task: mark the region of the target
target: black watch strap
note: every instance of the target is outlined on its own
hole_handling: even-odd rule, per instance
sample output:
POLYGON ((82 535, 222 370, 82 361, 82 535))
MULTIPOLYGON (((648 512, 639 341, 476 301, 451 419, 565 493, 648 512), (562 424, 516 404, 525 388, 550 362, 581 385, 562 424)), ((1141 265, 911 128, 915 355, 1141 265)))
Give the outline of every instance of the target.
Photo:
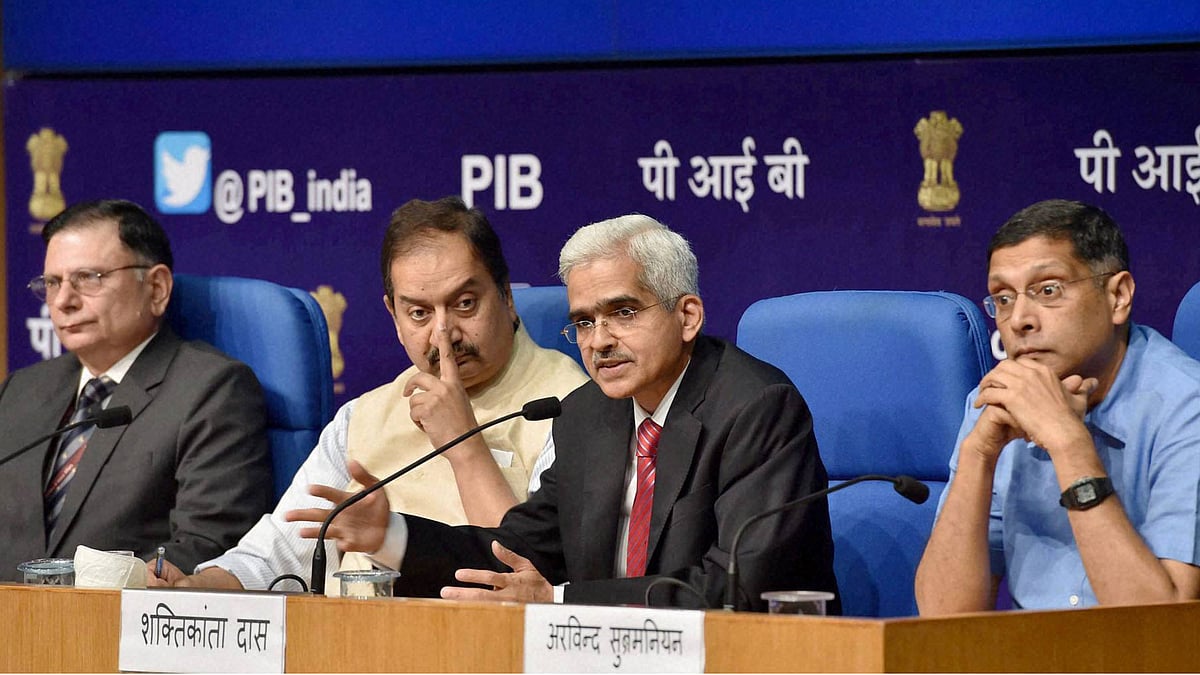
POLYGON ((1115 492, 1110 477, 1084 477, 1074 482, 1061 494, 1059 502, 1063 507, 1074 510, 1087 510, 1098 505, 1115 492))

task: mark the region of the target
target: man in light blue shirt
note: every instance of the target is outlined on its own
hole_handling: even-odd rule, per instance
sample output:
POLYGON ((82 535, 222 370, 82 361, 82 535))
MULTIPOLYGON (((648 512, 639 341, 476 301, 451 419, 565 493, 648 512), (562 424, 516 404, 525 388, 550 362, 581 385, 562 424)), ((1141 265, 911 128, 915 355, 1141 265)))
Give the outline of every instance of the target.
POLYGON ((1035 204, 1014 215, 996 234, 989 247, 989 294, 983 305, 995 319, 1009 357, 989 373, 971 395, 951 465, 951 480, 916 578, 917 601, 923 616, 993 608, 999 579, 1005 575, 1016 607, 1044 608, 1186 600, 1200 598, 1200 365, 1155 331, 1129 321, 1135 285, 1128 268, 1128 251, 1117 225, 1100 209, 1076 202, 1053 200, 1035 204))

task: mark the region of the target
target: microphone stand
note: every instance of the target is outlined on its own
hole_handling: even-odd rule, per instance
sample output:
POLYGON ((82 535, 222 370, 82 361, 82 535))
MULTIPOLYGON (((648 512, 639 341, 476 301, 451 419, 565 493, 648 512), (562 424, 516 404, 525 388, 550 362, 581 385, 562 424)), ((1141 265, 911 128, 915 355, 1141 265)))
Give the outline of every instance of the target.
POLYGON ((890 482, 901 495, 917 504, 923 503, 929 496, 928 487, 908 476, 892 476, 877 474, 868 474, 849 479, 838 484, 785 503, 747 518, 735 533, 730 549, 730 557, 727 575, 727 583, 725 603, 723 609, 735 612, 738 576, 737 561, 737 553, 742 536, 749 526, 770 516, 825 496, 859 483, 869 481, 881 481, 890 482))
POLYGON ((59 428, 47 435, 43 436, 0 460, 1 466, 45 442, 78 427, 94 424, 100 429, 126 425, 132 421, 131 412, 129 406, 119 406, 109 409, 102 409, 98 412, 85 418, 59 428))
POLYGON ((474 428, 466 432, 365 489, 353 495, 333 508, 322 523, 317 538, 311 566, 310 592, 315 595, 323 595, 325 591, 326 556, 324 544, 328 528, 338 514, 395 480, 470 437, 491 427, 519 416, 523 416, 531 420, 539 420, 555 417, 562 411, 558 401, 554 396, 527 403, 521 411, 513 412, 474 428))

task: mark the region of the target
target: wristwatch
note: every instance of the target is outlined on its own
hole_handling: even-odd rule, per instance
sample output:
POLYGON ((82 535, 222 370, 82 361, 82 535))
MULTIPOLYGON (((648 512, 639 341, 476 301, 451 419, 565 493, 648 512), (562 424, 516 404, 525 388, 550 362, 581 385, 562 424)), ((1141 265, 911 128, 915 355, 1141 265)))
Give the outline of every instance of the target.
POLYGON ((1107 477, 1084 477, 1074 482, 1062 493, 1059 501, 1061 506, 1074 510, 1086 510, 1098 505, 1115 492, 1111 479, 1107 477))

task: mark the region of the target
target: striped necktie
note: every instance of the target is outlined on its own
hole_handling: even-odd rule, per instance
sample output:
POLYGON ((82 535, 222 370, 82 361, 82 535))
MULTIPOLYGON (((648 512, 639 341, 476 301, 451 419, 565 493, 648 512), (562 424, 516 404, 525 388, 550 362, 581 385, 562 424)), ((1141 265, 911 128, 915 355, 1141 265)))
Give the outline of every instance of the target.
MULTIPOLYGON (((56 462, 52 477, 44 493, 46 534, 52 533, 65 500, 66 492, 75 473, 78 464, 86 448, 88 440, 96 427, 93 423, 73 429, 64 434, 60 439, 56 462)), ((105 375, 88 381, 80 394, 74 412, 68 422, 74 423, 98 412, 98 405, 111 394, 116 384, 105 375)))
POLYGON ((652 418, 646 418, 639 427, 637 435, 637 490, 630 516, 626 568, 626 577, 637 577, 644 576, 647 563, 649 530, 652 510, 656 470, 656 457, 661 428, 652 418))

